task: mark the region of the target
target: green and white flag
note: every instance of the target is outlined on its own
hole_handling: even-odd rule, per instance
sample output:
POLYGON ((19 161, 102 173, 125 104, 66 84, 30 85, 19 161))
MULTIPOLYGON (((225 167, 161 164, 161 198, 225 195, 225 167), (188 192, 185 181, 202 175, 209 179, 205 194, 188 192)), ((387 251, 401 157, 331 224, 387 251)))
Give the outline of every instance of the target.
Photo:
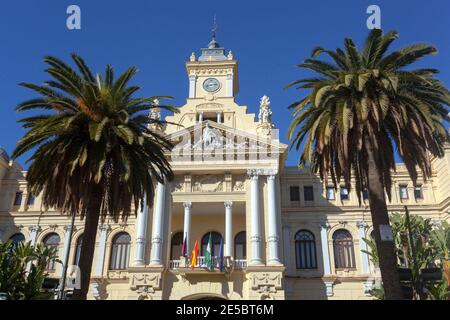
POLYGON ((212 252, 212 234, 210 233, 208 242, 205 254, 205 263, 207 268, 211 270, 213 269, 212 252))

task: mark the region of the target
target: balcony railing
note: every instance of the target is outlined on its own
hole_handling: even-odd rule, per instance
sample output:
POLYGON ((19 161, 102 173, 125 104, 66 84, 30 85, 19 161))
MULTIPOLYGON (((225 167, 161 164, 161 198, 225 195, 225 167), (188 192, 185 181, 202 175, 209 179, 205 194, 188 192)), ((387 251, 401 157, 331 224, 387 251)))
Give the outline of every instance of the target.
MULTIPOLYGON (((191 261, 188 257, 185 261, 184 266, 183 264, 183 260, 170 260, 169 263, 169 268, 171 269, 186 268, 191 268, 191 261)), ((197 262, 194 268, 195 269, 207 269, 206 258, 205 256, 200 256, 198 257, 197 258, 197 262)), ((234 270, 244 270, 247 266, 247 261, 244 259, 237 259, 239 260, 234 260, 234 270)), ((219 269, 219 257, 214 256, 212 260, 213 268, 217 270, 219 269)), ((226 266, 226 258, 222 258, 225 260, 223 262, 223 266, 226 266)))

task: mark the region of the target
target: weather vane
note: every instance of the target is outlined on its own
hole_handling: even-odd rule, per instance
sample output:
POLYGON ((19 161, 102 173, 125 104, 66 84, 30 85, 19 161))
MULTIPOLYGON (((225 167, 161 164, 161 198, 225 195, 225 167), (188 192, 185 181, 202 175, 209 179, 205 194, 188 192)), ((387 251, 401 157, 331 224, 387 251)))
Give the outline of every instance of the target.
POLYGON ((215 41, 216 37, 217 27, 216 15, 214 15, 213 24, 212 33, 212 37, 215 41))

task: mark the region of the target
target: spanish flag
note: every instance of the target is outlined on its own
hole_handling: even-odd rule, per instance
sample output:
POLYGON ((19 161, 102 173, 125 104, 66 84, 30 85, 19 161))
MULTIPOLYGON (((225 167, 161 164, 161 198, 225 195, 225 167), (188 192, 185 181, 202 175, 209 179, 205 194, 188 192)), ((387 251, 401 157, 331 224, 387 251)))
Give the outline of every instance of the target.
POLYGON ((191 258, 191 268, 194 269, 196 267, 197 263, 197 259, 199 252, 199 247, 198 240, 196 240, 194 248, 192 251, 191 258))

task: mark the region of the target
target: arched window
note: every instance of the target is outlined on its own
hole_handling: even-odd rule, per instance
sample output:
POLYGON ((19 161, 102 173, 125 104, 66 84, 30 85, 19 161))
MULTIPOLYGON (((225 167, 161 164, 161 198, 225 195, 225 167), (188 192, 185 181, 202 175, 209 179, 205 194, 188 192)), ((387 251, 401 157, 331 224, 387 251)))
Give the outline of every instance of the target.
POLYGON ((114 236, 112 243, 110 263, 109 270, 124 270, 128 268, 129 259, 131 243, 131 238, 129 234, 125 232, 121 232, 114 236))
POLYGON ((12 235, 9 240, 13 242, 14 245, 17 245, 18 243, 25 242, 25 236, 21 233, 17 233, 13 235, 12 235))
POLYGON ((83 234, 81 234, 78 238, 76 244, 74 260, 74 265, 80 266, 79 265, 81 251, 81 247, 83 242, 83 234))
POLYGON ((179 260, 182 254, 183 238, 183 232, 178 232, 172 236, 171 243, 170 259, 173 260, 179 260))
POLYGON ((246 258, 246 232, 244 231, 240 231, 242 232, 237 233, 235 237, 234 244, 234 256, 235 260, 245 260, 246 258))
POLYGON ((307 230, 301 230, 296 233, 295 238, 296 262, 297 269, 316 269, 317 267, 316 247, 314 234, 307 230))
POLYGON ((335 266, 337 269, 348 268, 355 268, 355 260, 353 242, 352 237, 349 231, 344 229, 340 229, 335 231, 333 235, 333 242, 334 254, 335 266))
POLYGON ((220 244, 222 237, 220 233, 214 232, 208 232, 202 237, 201 244, 201 255, 204 256, 206 252, 207 247, 210 235, 211 235, 212 241, 212 248, 211 246, 212 253, 211 251, 212 256, 216 256, 219 254, 219 250, 220 244))
MULTIPOLYGON (((49 233, 43 240, 43 244, 48 248, 55 248, 57 253, 60 243, 60 238, 58 234, 54 233, 49 233)), ((49 261, 46 267, 47 272, 48 271, 54 271, 56 266, 56 264, 55 260, 50 260, 52 261, 49 261)))

